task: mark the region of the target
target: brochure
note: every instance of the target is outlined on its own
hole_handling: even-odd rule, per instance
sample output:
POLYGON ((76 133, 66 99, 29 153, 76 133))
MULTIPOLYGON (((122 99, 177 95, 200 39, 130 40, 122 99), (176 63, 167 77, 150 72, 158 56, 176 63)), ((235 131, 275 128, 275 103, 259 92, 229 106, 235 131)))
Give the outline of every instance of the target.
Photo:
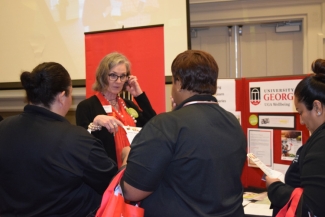
POLYGON ((124 128, 127 134, 127 138, 128 138, 130 144, 131 144, 135 136, 139 133, 142 128, 140 127, 135 127, 127 126, 122 127, 124 128))
POLYGON ((248 153, 247 155, 250 160, 254 163, 268 176, 272 178, 277 178, 284 182, 284 177, 283 173, 280 172, 272 169, 273 168, 268 167, 258 158, 252 153, 248 153))

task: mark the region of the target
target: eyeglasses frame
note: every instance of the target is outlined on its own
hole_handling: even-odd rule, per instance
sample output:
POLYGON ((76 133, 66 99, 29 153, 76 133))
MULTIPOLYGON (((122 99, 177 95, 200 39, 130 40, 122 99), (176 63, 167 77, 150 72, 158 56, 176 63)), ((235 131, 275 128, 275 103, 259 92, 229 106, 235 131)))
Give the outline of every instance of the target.
POLYGON ((129 76, 124 74, 120 76, 115 74, 116 73, 111 73, 107 75, 109 78, 109 80, 113 81, 117 81, 119 78, 121 82, 126 82, 129 78, 129 76), (116 79, 115 80, 110 77, 112 76, 116 76, 116 79), (126 78, 122 80, 122 77, 124 77, 126 78))

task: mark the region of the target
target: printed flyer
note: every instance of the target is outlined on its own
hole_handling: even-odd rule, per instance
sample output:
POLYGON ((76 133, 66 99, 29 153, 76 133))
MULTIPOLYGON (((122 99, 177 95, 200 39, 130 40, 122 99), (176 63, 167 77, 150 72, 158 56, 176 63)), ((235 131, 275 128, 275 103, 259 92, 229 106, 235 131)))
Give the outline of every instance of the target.
POLYGON ((300 146, 301 148, 302 144, 302 131, 288 130, 282 130, 281 133, 281 149, 282 151, 281 156, 281 160, 285 160, 292 161, 296 157, 296 153, 300 146))

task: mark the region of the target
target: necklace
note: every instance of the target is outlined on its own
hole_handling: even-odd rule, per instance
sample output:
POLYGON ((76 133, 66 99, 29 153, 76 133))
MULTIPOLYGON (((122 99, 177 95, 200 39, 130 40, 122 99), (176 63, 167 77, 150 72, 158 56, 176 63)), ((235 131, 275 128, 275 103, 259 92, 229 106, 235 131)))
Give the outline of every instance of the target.
MULTIPOLYGON (((117 102, 120 108, 122 107, 126 113, 130 115, 130 116, 133 120, 134 123, 138 122, 137 121, 133 114, 129 112, 128 109, 125 104, 123 100, 119 97, 117 97, 117 102)), ((113 108, 115 111, 117 115, 118 117, 119 115, 118 119, 120 119, 123 123, 124 121, 124 117, 123 113, 125 113, 121 111, 121 112, 117 109, 114 107, 113 108)))
POLYGON ((107 101, 113 106, 115 107, 117 104, 117 95, 116 97, 112 99, 108 99, 103 92, 102 94, 107 101))
POLYGON ((124 116, 122 111, 120 112, 119 108, 124 108, 125 112, 128 114, 129 114, 135 124, 137 122, 136 118, 138 114, 137 114, 135 110, 131 108, 128 109, 124 103, 124 101, 118 96, 115 97, 117 98, 111 99, 106 98, 106 97, 102 92, 103 97, 112 105, 113 110, 120 121, 124 122, 125 120, 124 116), (136 114, 132 114, 134 113, 134 110, 136 114))
POLYGON ((108 100, 112 106, 117 107, 117 100, 115 99, 113 100, 108 100))

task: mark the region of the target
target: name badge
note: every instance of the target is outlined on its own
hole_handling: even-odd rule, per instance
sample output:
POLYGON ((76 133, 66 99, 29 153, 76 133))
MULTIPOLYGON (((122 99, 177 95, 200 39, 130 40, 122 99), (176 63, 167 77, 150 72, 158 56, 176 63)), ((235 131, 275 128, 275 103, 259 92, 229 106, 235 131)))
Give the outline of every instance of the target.
POLYGON ((110 105, 107 105, 103 106, 103 107, 106 113, 112 113, 112 106, 110 105))

